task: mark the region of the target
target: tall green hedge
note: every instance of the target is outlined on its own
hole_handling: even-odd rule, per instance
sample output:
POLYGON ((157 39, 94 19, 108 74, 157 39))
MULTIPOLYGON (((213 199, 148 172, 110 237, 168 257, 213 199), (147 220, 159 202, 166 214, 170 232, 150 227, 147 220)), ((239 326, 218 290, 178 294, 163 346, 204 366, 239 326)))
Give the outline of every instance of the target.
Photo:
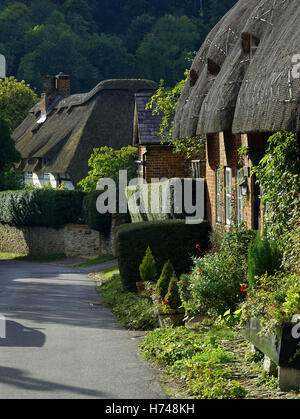
POLYGON ((6 191, 0 193, 0 222, 14 226, 35 226, 59 228, 69 223, 80 223, 84 222, 82 207, 84 194, 86 193, 79 191, 53 190, 34 190, 32 191, 24 190, 18 191, 6 191))
POLYGON ((83 213, 85 221, 90 228, 95 230, 100 231, 105 234, 109 233, 111 225, 112 217, 109 213, 105 214, 101 214, 97 211, 96 204, 98 196, 103 192, 98 191, 94 191, 86 194, 83 200, 83 213))
POLYGON ((139 266, 142 261, 148 246, 151 248, 156 264, 159 276, 165 263, 169 260, 172 262, 177 276, 183 273, 189 272, 192 263, 191 256, 199 256, 199 250, 196 249, 196 245, 199 244, 202 252, 208 249, 208 242, 209 224, 206 222, 196 225, 187 225, 184 220, 167 220, 165 221, 144 222, 132 224, 126 224, 119 227, 117 231, 117 241, 119 266, 123 284, 124 290, 129 291, 136 291, 136 282, 140 281, 139 266))

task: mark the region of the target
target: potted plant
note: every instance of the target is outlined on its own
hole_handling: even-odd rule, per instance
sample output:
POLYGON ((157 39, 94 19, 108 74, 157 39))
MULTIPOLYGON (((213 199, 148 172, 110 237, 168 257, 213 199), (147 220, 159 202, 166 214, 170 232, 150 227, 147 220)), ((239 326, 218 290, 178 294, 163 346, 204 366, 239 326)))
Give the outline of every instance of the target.
POLYGON ((155 281, 157 275, 156 264, 155 260, 152 254, 151 248, 148 246, 146 253, 140 266, 139 265, 140 278, 141 276, 141 281, 136 282, 136 284, 139 296, 143 296, 142 295, 145 290, 145 282, 151 282, 155 281))
POLYGON ((174 273, 169 283, 167 295, 161 300, 161 309, 158 314, 160 326, 165 327, 171 324, 171 325, 176 326, 180 326, 184 324, 185 310, 181 307, 182 303, 179 292, 178 285, 178 280, 174 273))

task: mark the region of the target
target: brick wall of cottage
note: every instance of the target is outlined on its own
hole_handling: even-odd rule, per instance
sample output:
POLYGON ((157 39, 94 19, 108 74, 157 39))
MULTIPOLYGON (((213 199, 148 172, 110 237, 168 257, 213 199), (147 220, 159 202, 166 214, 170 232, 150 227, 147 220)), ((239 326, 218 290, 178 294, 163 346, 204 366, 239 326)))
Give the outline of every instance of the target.
MULTIPOLYGON (((234 220, 236 221, 236 196, 237 174, 238 168, 244 167, 246 173, 248 173, 247 181, 248 185, 248 195, 244 203, 244 220, 246 227, 250 229, 255 228, 254 213, 254 179, 250 177, 250 171, 255 162, 250 158, 244 156, 243 163, 241 163, 238 151, 242 144, 249 149, 257 151, 258 156, 263 152, 267 136, 256 135, 236 134, 220 132, 215 134, 209 135, 207 137, 206 168, 207 190, 206 208, 207 212, 207 217, 213 229, 220 227, 216 221, 216 168, 221 168, 221 180, 222 188, 224 188, 225 167, 232 167, 233 203, 234 220)), ((226 225, 225 212, 225 197, 222 195, 222 225, 226 225)), ((261 209, 261 220, 263 219, 261 209)))
MULTIPOLYGON (((173 152, 171 147, 159 145, 157 146, 151 146, 150 150, 146 156, 146 160, 145 177, 147 182, 150 183, 152 178, 168 178, 168 179, 177 177, 180 178, 191 177, 191 164, 187 159, 185 154, 176 154, 173 152)), ((146 152, 146 147, 140 145, 139 150, 139 158, 142 162, 143 158, 143 154, 146 152)))

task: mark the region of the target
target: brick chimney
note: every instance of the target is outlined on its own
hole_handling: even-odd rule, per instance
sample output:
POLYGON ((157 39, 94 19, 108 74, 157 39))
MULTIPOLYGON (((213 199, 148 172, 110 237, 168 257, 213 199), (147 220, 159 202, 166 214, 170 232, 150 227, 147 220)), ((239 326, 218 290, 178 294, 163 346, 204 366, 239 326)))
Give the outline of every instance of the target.
POLYGON ((69 75, 66 75, 62 73, 59 73, 56 77, 56 90, 58 94, 58 95, 65 96, 65 97, 70 95, 71 94, 70 77, 69 75))
POLYGON ((57 74, 59 75, 54 76, 48 75, 44 77, 43 89, 42 100, 42 108, 47 110, 58 96, 62 96, 66 97, 70 95, 70 76, 62 73, 57 74))

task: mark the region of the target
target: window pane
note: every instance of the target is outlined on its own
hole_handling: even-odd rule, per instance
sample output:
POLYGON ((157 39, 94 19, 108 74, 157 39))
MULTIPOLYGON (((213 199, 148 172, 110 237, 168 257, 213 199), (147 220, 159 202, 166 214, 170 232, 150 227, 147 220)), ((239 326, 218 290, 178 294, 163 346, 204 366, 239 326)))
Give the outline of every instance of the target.
POLYGON ((225 171, 225 192, 226 200, 225 204, 226 218, 226 224, 231 226, 232 222, 232 169, 228 167, 227 167, 225 171))

